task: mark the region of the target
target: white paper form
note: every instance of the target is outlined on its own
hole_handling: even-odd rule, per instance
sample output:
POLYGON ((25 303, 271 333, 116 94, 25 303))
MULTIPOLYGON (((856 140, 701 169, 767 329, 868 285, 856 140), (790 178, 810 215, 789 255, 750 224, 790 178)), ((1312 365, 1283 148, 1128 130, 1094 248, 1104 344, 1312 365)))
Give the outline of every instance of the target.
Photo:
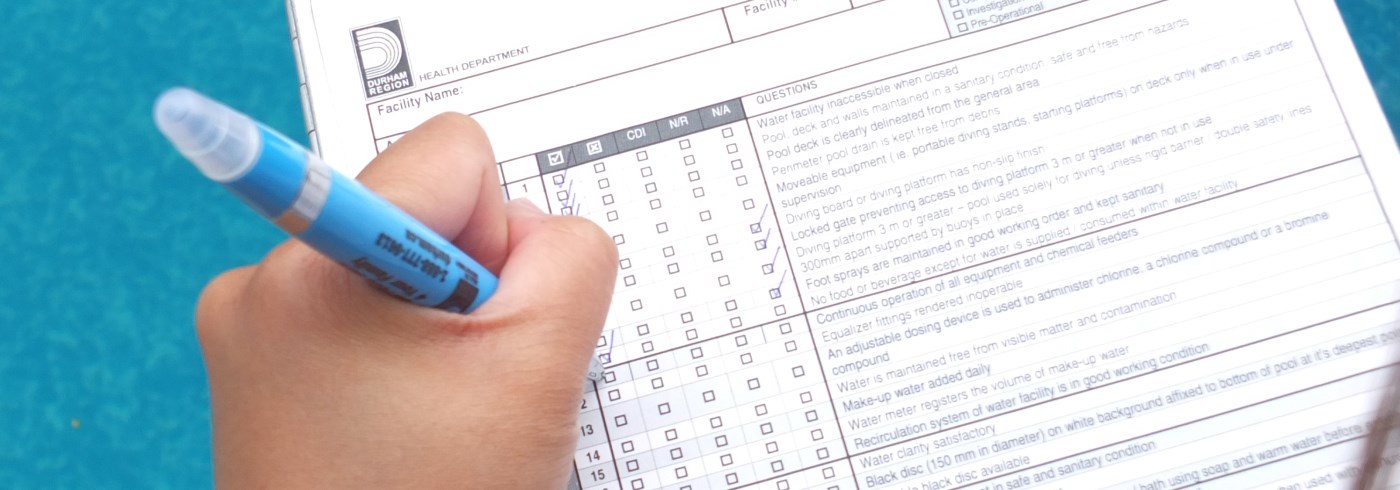
POLYGON ((625 1, 446 3, 293 0, 289 3, 312 142, 329 163, 352 173, 426 118, 447 110, 471 114, 487 129, 508 198, 528 198, 553 213, 586 216, 612 234, 621 254, 615 300, 596 350, 607 371, 581 402, 574 485, 586 489, 711 488, 970 489, 1063 488, 1345 488, 1353 479, 1377 391, 1396 348, 1400 249, 1390 217, 1400 211, 1400 156, 1333 3, 1325 1, 787 0, 659 2, 625 1))

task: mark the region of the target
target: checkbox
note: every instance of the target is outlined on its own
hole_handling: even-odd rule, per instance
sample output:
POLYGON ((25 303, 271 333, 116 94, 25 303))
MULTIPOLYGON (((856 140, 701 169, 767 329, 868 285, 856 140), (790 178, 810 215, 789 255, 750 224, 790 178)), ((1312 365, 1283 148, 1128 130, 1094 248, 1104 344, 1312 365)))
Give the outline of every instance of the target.
POLYGON ((750 390, 754 390, 759 389, 761 385, 760 381, 756 378, 751 378, 747 381, 747 385, 750 390))
POLYGON ((725 305, 726 311, 734 311, 737 307, 737 300, 726 300, 725 305))
POLYGON ((608 391, 608 397, 610 401, 616 401, 620 399, 620 390, 615 389, 608 391))
POLYGON ((605 383, 610 383, 615 382, 616 378, 615 371, 606 371, 603 376, 605 383))
POLYGON ((719 286, 724 287, 722 286, 727 286, 731 284, 731 282, 728 275, 719 276, 718 280, 719 286))
POLYGON ((697 187, 695 188, 694 188, 692 193, 695 198, 703 197, 705 194, 703 187, 697 187))
POLYGON ((687 468, 683 466, 675 469, 675 474, 678 479, 684 478, 688 478, 688 473, 687 468))
POLYGON ((966 32, 968 31, 968 27, 966 23, 959 23, 957 27, 959 32, 966 32))
POLYGON ((600 336, 597 342, 596 343, 596 347, 603 347, 607 345, 607 337, 605 336, 600 336))
POLYGON ((711 220, 711 215, 710 211, 706 210, 707 211, 702 211, 699 215, 700 219, 702 222, 711 220))
POLYGON ((637 161, 645 161, 648 159, 648 155, 646 151, 639 151, 636 153, 636 157, 637 161))
POLYGON ((683 139, 679 141, 679 148, 682 149, 689 149, 691 146, 689 139, 683 139))
POLYGON ((598 181, 598 185, 599 189, 605 189, 610 187, 610 182, 608 178, 603 178, 599 180, 598 181))
POLYGON ((679 273, 680 269, 678 263, 670 263, 672 264, 668 264, 668 271, 670 274, 674 274, 679 273))
POLYGON ((753 199, 746 199, 742 203, 745 210, 750 210, 754 208, 755 206, 753 199))
POLYGON ((632 479, 631 484, 632 490, 644 490, 644 481, 640 479, 632 479))
POLYGON ((960 5, 961 0, 950 0, 950 4, 949 2, 950 7, 956 7, 960 5))
POLYGON ((777 484, 777 489, 780 490, 790 490, 790 486, 787 480, 780 480, 777 484))
POLYGON ((604 363, 610 363, 611 361, 611 354, 609 353, 604 353, 599 356, 599 362, 604 363))
POLYGON ((744 346, 748 344, 747 335, 739 335, 735 337, 735 341, 736 347, 740 347, 744 346))
POLYGON ((616 221, 619 217, 619 215, 617 211, 609 211, 606 216, 609 221, 616 221))
POLYGON ((630 259, 624 258, 619 261, 619 263, 620 269, 624 269, 622 270, 628 269, 631 267, 631 263, 630 259))
POLYGON ((781 460, 777 461, 773 461, 771 464, 772 471, 775 473, 783 471, 784 466, 781 460))
POLYGON ((653 389, 659 389, 664 387, 664 382, 663 378, 658 377, 651 380, 651 385, 653 389))
POLYGON ((630 301, 630 305, 633 311, 637 311, 643 308, 642 300, 638 299, 630 301))
POLYGON ((703 351, 702 347, 695 347, 690 350, 691 356, 692 354, 692 359, 699 359, 703 357, 703 351))
POLYGON ((686 336, 687 340, 696 340, 698 337, 698 332, 694 329, 688 329, 686 332, 686 336))
POLYGON ((822 469, 822 473, 825 478, 834 478, 836 475, 835 471, 833 467, 827 467, 822 469))
POLYGON ((728 445, 727 435, 719 435, 714 438, 716 447, 724 447, 728 445))
POLYGON ((653 342, 649 341, 646 341, 642 343, 642 348, 644 352, 651 352, 654 348, 653 342))
POLYGON ((626 426, 628 422, 626 415, 619 415, 614 417, 615 426, 619 427, 626 426))
MULTIPOLYGON (((639 463, 635 460, 630 460, 626 462, 626 467, 628 471, 637 471, 639 468, 639 463)), ((634 484, 634 488, 638 486, 634 484)))
POLYGON ((561 207, 561 214, 564 215, 574 215, 573 206, 566 205, 561 207))
POLYGON ((568 200, 568 191, 564 190, 556 191, 556 196, 559 201, 564 202, 568 200))
POLYGON ((605 194, 607 195, 602 196, 602 201, 604 205, 610 205, 614 203, 614 199, 613 195, 609 194, 605 194))
POLYGON ((758 250, 765 250, 766 248, 766 240, 764 239, 759 239, 754 242, 755 244, 755 249, 758 250))
POLYGON ((690 181, 695 182, 693 181, 698 181, 700 178, 700 173, 697 171, 692 171, 688 173, 688 177, 690 181))
POLYGON ((736 144, 731 143, 726 146, 726 150, 728 154, 733 154, 738 152, 738 145, 736 144))
POLYGON ((674 255, 674 247, 672 246, 667 246, 663 248, 663 256, 666 257, 670 257, 674 255))
POLYGON ((686 297, 686 292, 685 287, 675 288, 674 292, 675 298, 680 299, 686 297))
POLYGON ((634 275, 628 275, 624 277, 624 286, 633 286, 637 283, 634 275))
POLYGON ((773 428, 771 423, 764 423, 760 425, 760 429, 761 433, 765 435, 773 433, 773 428))
POLYGON ((715 245, 719 242, 718 241, 717 235, 713 234, 707 236, 706 240, 708 245, 715 245))
MULTIPOLYGON (((738 476, 734 473, 728 473, 725 478, 727 484, 733 485, 738 483, 738 476)), ((725 463, 726 465, 729 463, 725 463)))
POLYGON ((800 394, 799 398, 802 403, 808 403, 812 402, 813 398, 811 392, 804 392, 800 394))
POLYGON ((617 234, 612 237, 616 245, 621 245, 625 243, 625 236, 622 234, 617 234))
POLYGON ((657 233, 664 233, 669 231, 669 227, 667 223, 663 222, 659 223, 655 226, 657 233))
POLYGON ((646 366, 649 371, 655 371, 659 369, 659 362, 654 359, 647 361, 646 366))
POLYGON ((737 328, 742 326, 742 319, 739 317, 731 317, 730 320, 730 324, 732 328, 737 328))
POLYGON ((658 411, 660 415, 665 415, 671 413, 671 408, 669 403, 663 403, 658 405, 658 411))
POLYGON ((748 182, 747 176, 741 175, 736 177, 735 181, 737 186, 743 186, 747 184, 748 182))
MULTIPOLYGON (((720 460, 723 465, 729 465, 733 463, 733 459, 731 455, 726 454, 721 456, 720 460)), ((729 476, 733 476, 732 472, 729 476)))
POLYGON ((801 366, 792 367, 792 371, 794 378, 798 378, 805 375, 805 369, 801 366))
POLYGON ((626 441, 621 444, 622 449, 624 453, 628 453, 634 450, 634 445, 632 441, 626 441))
POLYGON ((733 129, 729 127, 727 127, 721 130, 722 137, 728 138, 733 136, 733 129))
POLYGON ((638 335, 646 335, 650 333, 649 324, 642 324, 637 326, 637 331, 638 335))
POLYGON ((715 401, 716 398, 713 390, 709 390, 702 393, 702 397, 703 401, 707 403, 715 401))
POLYGON ((829 452, 827 448, 819 448, 817 451, 817 457, 820 459, 825 459, 829 457, 829 452))
POLYGON ((606 169, 605 162, 597 162, 593 167, 595 171, 595 173, 601 173, 605 171, 606 169))
POLYGON ((770 454, 778 451, 778 446, 776 442, 768 442, 765 446, 765 450, 770 454))
POLYGON ((740 355, 741 364, 749 364, 753 362, 753 358, 751 353, 744 353, 740 355))
POLYGON ((750 225, 750 228, 751 234, 755 234, 761 232, 762 228, 761 223, 754 223, 750 225))
POLYGON ((805 413, 806 420, 809 422, 813 422, 818 420, 818 413, 814 410, 810 410, 805 413))
POLYGON ((553 181, 555 185, 563 185, 564 181, 564 175, 562 174, 555 174, 552 178, 553 181))
POLYGON ((681 314, 681 319, 683 323, 689 323, 693 321, 693 313, 689 312, 685 312, 681 314))
POLYGON ((646 192, 649 193, 655 193, 657 190, 657 185, 654 183, 647 183, 644 187, 646 192))
POLYGON ((719 428, 723 426, 722 418, 717 416, 710 419, 710 424, 712 428, 719 428))
POLYGON ((797 345, 796 341, 787 341, 785 344, 785 348, 787 352, 795 352, 797 349, 797 345))
POLYGON ((656 210, 654 209, 658 209, 662 207, 662 203, 660 199, 652 199, 649 203, 651 209, 656 210))
POLYGON ((774 307, 774 312, 775 316, 781 316, 786 314, 786 309, 785 305, 778 305, 774 307))
POLYGON ((774 272, 774 268, 773 264, 765 264, 762 266, 762 270, 765 275, 770 274, 774 272))
POLYGON ((755 406, 755 412, 757 416, 762 416, 767 414, 768 410, 765 404, 760 404, 755 406))
POLYGON ((779 325, 779 329, 781 334, 788 334, 792 332, 791 323, 784 323, 779 325))
POLYGON ((696 367, 696 376, 701 377, 708 375, 708 367, 705 365, 701 365, 696 367))
POLYGON ((683 161, 685 165, 693 165, 696 161, 695 157, 692 155, 687 155, 683 157, 683 161))
POLYGON ((722 251, 716 251, 711 253, 712 262, 718 262, 723 260, 723 256, 722 251))
POLYGON ((953 13, 953 18, 956 19, 963 19, 965 13, 961 10, 955 10, 953 13))
POLYGON ((776 299, 780 298, 782 294, 780 289, 774 288, 769 291, 771 300, 772 299, 776 299))
POLYGON ((743 168, 743 163, 741 159, 736 159, 731 161, 731 168, 734 170, 738 170, 743 168))
POLYGON ((641 167, 640 172, 642 177, 650 177, 654 174, 651 166, 641 167))
MULTIPOLYGON (((672 460, 677 460, 683 457, 683 451, 679 448, 672 448, 670 453, 672 460)), ((674 438, 669 435, 674 434, 674 430, 671 431, 668 431, 668 440, 674 440, 674 438)))

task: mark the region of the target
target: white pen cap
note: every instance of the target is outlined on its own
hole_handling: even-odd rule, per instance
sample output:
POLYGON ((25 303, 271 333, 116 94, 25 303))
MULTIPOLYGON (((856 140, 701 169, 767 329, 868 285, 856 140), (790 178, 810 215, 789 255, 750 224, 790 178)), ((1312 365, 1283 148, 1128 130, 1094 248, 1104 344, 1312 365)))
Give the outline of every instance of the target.
POLYGON ((252 119, 191 89, 178 87, 164 91, 156 101, 154 116, 159 129, 185 157, 192 161, 207 178, 224 183, 235 180, 252 168, 258 157, 262 144, 258 129, 252 119))

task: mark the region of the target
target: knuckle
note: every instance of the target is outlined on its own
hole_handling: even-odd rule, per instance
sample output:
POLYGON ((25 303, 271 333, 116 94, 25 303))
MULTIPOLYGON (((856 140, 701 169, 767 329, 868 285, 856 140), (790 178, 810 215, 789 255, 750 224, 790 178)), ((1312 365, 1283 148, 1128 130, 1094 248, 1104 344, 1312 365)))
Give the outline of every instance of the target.
POLYGON ((200 340, 207 341, 213 335, 223 329, 223 325, 230 323, 230 316, 238 311, 237 305, 254 270, 253 266, 247 266, 225 271, 214 278, 203 288, 196 303, 195 314, 196 333, 200 340))

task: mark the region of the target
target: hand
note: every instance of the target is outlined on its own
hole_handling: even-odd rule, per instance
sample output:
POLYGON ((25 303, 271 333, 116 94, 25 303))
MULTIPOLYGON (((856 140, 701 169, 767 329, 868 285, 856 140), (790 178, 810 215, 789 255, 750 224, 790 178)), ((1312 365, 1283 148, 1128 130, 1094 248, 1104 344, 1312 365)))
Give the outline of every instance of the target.
POLYGON ((478 125, 466 116, 447 114, 428 121, 381 154, 359 177, 366 185, 457 244, 501 278, 497 293, 471 315, 458 315, 409 304, 374 289, 371 284, 293 239, 275 248, 260 264, 227 272, 210 283, 200 298, 196 322, 210 383, 216 482, 226 488, 564 488, 577 436, 576 419, 589 358, 606 316, 616 275, 617 253, 612 241, 596 226, 581 218, 549 216, 526 202, 503 203, 489 142, 478 125))

